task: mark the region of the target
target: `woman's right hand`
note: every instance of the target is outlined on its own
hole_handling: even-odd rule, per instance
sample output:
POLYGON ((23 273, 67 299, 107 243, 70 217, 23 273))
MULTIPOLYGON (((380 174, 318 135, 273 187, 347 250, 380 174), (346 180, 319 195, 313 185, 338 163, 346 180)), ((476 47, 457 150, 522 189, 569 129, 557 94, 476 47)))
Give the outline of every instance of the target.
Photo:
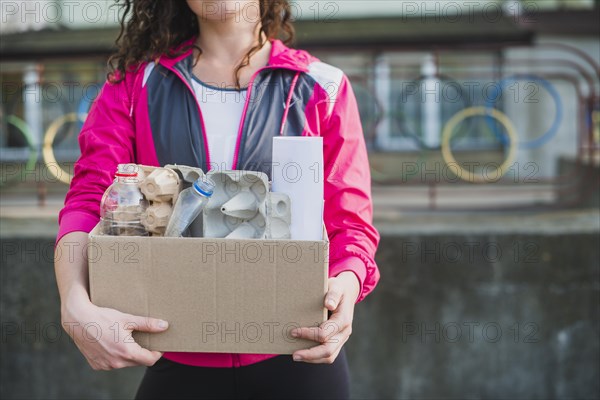
POLYGON ((94 370, 108 370, 134 366, 151 366, 162 356, 161 352, 147 350, 135 342, 132 336, 134 330, 153 333, 165 331, 168 327, 168 323, 158 319, 131 315, 108 308, 99 307, 91 303, 89 298, 80 298, 63 303, 61 315, 62 325, 94 370))

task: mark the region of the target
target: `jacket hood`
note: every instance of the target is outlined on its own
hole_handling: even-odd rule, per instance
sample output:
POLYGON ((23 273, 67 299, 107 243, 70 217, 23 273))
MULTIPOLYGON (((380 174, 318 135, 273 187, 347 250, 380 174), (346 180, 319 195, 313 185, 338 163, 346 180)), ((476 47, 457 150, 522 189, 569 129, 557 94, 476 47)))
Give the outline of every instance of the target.
MULTIPOLYGON (((292 49, 286 46, 281 40, 274 39, 269 41, 271 41, 272 47, 269 62, 269 67, 283 68, 307 72, 311 63, 319 60, 307 52, 302 50, 292 49)), ((192 43, 197 39, 193 37, 176 46, 175 50, 188 47, 189 49, 177 57, 162 56, 158 62, 168 68, 172 68, 174 65, 190 56, 193 51, 192 43)))

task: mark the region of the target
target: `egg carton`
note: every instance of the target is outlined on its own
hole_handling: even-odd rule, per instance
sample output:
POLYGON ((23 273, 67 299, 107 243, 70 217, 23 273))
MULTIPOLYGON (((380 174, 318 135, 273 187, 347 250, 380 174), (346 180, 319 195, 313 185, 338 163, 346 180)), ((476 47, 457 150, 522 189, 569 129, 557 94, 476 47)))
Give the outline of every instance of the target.
POLYGON ((205 175, 202 169, 200 168, 174 164, 169 164, 164 167, 170 169, 178 173, 178 174, 183 181, 185 186, 190 186, 194 182, 200 178, 204 177, 205 175))
POLYGON ((138 173, 140 180, 139 186, 141 191, 150 204, 142 216, 141 221, 145 228, 154 236, 160 236, 164 235, 170 217, 173 211, 173 207, 181 190, 191 185, 195 180, 204 175, 203 171, 199 168, 195 168, 186 166, 170 165, 163 167, 155 167, 139 165, 140 169, 138 173))
POLYGON ((205 175, 215 183, 214 192, 203 210, 203 237, 245 239, 285 239, 290 237, 291 209, 291 203, 289 197, 282 193, 269 192, 269 183, 267 175, 261 172, 234 170, 229 171, 221 171, 209 172, 205 175))

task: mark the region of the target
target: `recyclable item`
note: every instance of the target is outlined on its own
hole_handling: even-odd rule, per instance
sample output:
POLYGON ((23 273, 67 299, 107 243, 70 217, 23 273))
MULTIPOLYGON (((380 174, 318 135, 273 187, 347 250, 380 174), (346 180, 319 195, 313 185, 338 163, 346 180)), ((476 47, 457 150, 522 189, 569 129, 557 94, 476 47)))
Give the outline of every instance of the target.
POLYGON ((119 164, 115 177, 115 181, 105 192, 102 198, 100 208, 100 215, 102 231, 105 235, 120 236, 147 236, 148 232, 141 222, 142 215, 146 209, 148 204, 138 187, 139 180, 138 175, 139 167, 134 164, 119 164))
POLYGON ((323 142, 322 137, 292 137, 280 136, 273 138, 272 169, 272 192, 286 193, 293 202, 291 213, 291 240, 322 240, 323 207, 324 197, 323 154, 323 142))
POLYGON ((140 182, 139 186, 146 199, 150 201, 169 202, 176 198, 180 190, 180 180, 178 174, 173 170, 166 168, 156 168, 140 182))
POLYGON ((327 287, 328 265, 328 240, 310 241, 184 237, 122 237, 101 235, 98 226, 90 234, 89 278, 91 300, 96 306, 113 308, 129 314, 159 318, 169 322, 169 329, 160 333, 133 332, 133 339, 144 348, 159 351, 289 354, 297 350, 316 346, 317 342, 291 337, 290 330, 302 326, 315 326, 327 320, 327 310, 322 306, 327 287), (120 256, 115 258, 116 250, 120 256))
MULTIPOLYGON (((151 236, 163 236, 172 212, 173 205, 176 201, 179 194, 184 184, 182 177, 178 170, 173 168, 138 165, 139 186, 141 191, 149 204, 147 208, 141 217, 141 222, 151 236)), ((200 169, 200 174, 203 174, 200 169)))
POLYGON ((164 234, 170 218, 172 214, 173 208, 170 202, 153 202, 142 215, 142 223, 147 230, 154 235, 159 236, 163 236, 164 234))
POLYGON ((191 186, 180 193, 175 204, 173 211, 168 223, 164 236, 169 237, 181 237, 183 233, 198 216, 212 195, 215 187, 214 183, 207 179, 199 178, 191 186))
POLYGON ((181 179, 191 184, 199 179, 203 178, 205 174, 201 168, 192 167, 188 166, 173 164, 169 164, 164 167, 172 170, 177 172, 181 179))
POLYGON ((238 170, 209 171, 206 176, 215 183, 214 194, 209 201, 203 211, 203 237, 247 239, 259 239, 290 238, 289 228, 291 219, 291 202, 287 194, 269 192, 269 184, 267 175, 261 172, 238 170))
POLYGON ((258 229, 254 226, 248 222, 244 222, 236 226, 238 227, 226 236, 227 239, 237 239, 252 238, 256 237, 258 233, 258 229))
POLYGON ((291 224, 291 204, 290 199, 285 193, 269 192, 268 197, 268 202, 266 202, 268 219, 268 230, 266 239, 291 239, 291 234, 290 228, 291 224))
POLYGON ((221 211, 223 214, 242 219, 251 219, 258 213, 259 199, 249 190, 247 191, 241 191, 221 206, 221 211))
POLYGON ((249 239, 263 237, 266 232, 266 214, 264 206, 268 190, 268 177, 262 172, 235 170, 208 172, 206 176, 215 183, 215 193, 206 206, 203 212, 203 237, 209 237, 224 238, 237 229, 241 224, 245 223, 253 225, 253 230, 247 228, 240 231, 235 235, 246 234, 250 236, 244 236, 249 239))
POLYGON ((137 164, 138 170, 138 178, 141 183, 145 178, 147 176, 158 167, 153 166, 149 166, 140 164, 137 164))

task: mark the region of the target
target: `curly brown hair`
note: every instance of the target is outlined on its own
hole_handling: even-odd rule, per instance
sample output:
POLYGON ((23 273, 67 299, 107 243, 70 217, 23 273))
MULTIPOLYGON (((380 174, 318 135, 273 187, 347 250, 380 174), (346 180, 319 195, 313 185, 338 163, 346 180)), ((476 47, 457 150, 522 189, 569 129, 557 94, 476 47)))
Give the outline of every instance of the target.
MULTIPOLYGON (((122 81, 127 71, 136 71, 142 63, 154 60, 163 55, 175 57, 184 53, 192 47, 196 47, 201 55, 201 49, 194 45, 184 46, 177 46, 199 33, 199 25, 197 17, 188 6, 187 1, 181 0, 115 0, 115 3, 121 6, 121 31, 116 41, 117 51, 108 59, 108 80, 114 83, 122 81)), ((291 22, 291 8, 288 0, 259 0, 261 17, 260 24, 259 43, 250 50, 236 67, 235 72, 236 86, 240 89, 239 74, 240 70, 248 65, 252 56, 264 45, 265 37, 268 39, 281 38, 287 45, 294 40, 294 29, 291 22)))

